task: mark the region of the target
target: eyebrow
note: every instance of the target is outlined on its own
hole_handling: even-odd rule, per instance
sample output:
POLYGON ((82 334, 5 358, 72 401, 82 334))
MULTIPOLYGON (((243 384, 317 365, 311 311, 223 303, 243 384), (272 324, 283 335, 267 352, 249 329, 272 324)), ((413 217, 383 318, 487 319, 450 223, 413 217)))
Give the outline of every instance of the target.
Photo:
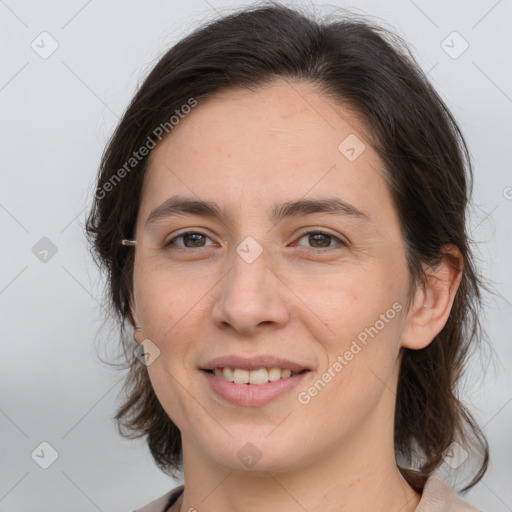
MULTIPOLYGON (((330 214, 340 216, 350 216, 356 218, 369 220, 368 214, 361 210, 337 197, 330 197, 317 199, 302 199, 273 205, 270 216, 271 221, 276 224, 285 218, 317 214, 330 214)), ((195 215, 220 219, 229 217, 224 210, 215 202, 180 196, 172 196, 159 206, 152 210, 145 223, 145 228, 165 218, 183 215, 195 215)))

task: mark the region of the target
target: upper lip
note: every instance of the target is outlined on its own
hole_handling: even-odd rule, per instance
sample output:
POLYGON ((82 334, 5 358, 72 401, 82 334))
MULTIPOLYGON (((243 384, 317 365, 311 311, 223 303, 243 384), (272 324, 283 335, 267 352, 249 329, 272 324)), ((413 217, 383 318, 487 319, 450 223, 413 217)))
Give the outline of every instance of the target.
POLYGON ((261 355, 248 357, 237 355, 230 355, 226 356, 223 356, 212 359, 200 368, 206 370, 212 370, 216 368, 223 368, 225 367, 249 370, 254 370, 262 368, 274 368, 289 369, 293 372, 299 372, 303 370, 308 369, 305 365, 282 358, 269 355, 261 355))

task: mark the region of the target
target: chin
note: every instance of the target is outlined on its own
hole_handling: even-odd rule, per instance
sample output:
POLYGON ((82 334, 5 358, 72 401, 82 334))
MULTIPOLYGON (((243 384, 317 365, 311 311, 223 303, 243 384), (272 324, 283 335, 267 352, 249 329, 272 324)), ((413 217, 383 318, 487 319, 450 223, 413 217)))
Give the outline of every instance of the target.
POLYGON ((274 427, 269 428, 265 427, 264 432, 260 435, 255 435, 254 431, 243 435, 234 435, 223 442, 211 444, 210 438, 207 446, 203 447, 204 452, 209 453, 212 460, 219 465, 231 471, 241 472, 268 477, 269 472, 273 474, 290 471, 300 466, 304 455, 303 450, 297 450, 297 446, 304 445, 295 441, 288 435, 284 438, 268 434, 274 427))

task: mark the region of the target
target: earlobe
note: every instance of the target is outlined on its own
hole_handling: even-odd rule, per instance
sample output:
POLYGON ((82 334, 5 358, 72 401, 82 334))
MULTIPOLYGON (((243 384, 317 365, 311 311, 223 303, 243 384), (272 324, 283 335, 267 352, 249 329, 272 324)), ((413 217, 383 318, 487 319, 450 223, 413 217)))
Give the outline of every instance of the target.
POLYGON ((424 348, 439 334, 447 322, 462 276, 462 257, 458 248, 452 245, 446 245, 441 248, 442 257, 440 262, 435 266, 425 268, 426 277, 424 282, 417 288, 412 305, 407 315, 405 328, 402 334, 402 347, 416 350, 424 348))
POLYGON ((140 344, 141 342, 142 344, 142 335, 140 323, 138 319, 138 317, 135 306, 134 305, 133 297, 130 297, 130 301, 131 321, 132 325, 134 329, 133 337, 136 342, 140 344))

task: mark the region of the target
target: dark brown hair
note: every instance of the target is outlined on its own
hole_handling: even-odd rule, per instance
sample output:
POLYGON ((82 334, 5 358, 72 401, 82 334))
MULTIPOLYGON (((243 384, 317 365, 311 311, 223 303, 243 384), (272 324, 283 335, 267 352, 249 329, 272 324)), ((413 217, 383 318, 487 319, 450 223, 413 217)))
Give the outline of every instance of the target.
POLYGON ((399 36, 365 19, 347 16, 316 20, 314 16, 272 2, 246 8, 209 22, 175 44, 158 61, 136 93, 104 151, 98 175, 96 194, 85 226, 95 259, 108 276, 108 309, 118 318, 128 371, 125 385, 126 399, 115 417, 121 434, 131 439, 145 436, 156 464, 166 473, 181 469, 181 433, 159 404, 145 368, 133 354, 133 343, 125 322, 133 323, 130 310, 134 249, 120 245, 120 239, 133 237, 147 161, 139 148, 155 146, 158 127, 169 126, 169 117, 192 99, 198 102, 230 87, 258 88, 278 78, 309 81, 338 103, 354 110, 366 125, 370 141, 384 163, 387 180, 401 224, 413 291, 425 278, 421 264, 435 265, 440 259, 443 244, 453 244, 460 250, 463 260, 462 279, 445 327, 426 348, 419 350, 403 349, 396 401, 395 424, 395 453, 408 461, 409 468, 399 466, 406 479, 420 492, 427 477, 443 463, 443 452, 455 439, 467 448, 472 447, 480 457, 479 469, 465 490, 480 480, 488 467, 488 441, 457 396, 457 385, 471 348, 483 338, 477 314, 481 305, 482 281, 474 267, 465 218, 472 185, 472 172, 469 152, 457 123, 399 36))

